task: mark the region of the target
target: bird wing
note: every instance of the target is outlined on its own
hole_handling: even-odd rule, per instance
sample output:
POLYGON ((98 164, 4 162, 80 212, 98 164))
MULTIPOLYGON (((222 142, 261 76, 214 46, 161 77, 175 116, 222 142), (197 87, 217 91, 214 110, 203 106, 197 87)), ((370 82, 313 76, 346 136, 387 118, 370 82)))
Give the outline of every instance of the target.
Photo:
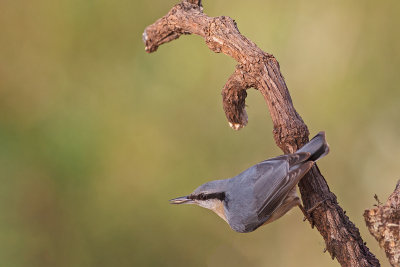
POLYGON ((256 201, 257 214, 259 219, 269 217, 283 201, 289 192, 300 180, 304 175, 310 169, 314 162, 310 161, 304 162, 311 154, 302 154, 293 154, 280 157, 262 162, 256 165, 257 167, 257 179, 254 185, 254 194, 256 201), (290 168, 295 161, 297 164, 294 168, 290 168))

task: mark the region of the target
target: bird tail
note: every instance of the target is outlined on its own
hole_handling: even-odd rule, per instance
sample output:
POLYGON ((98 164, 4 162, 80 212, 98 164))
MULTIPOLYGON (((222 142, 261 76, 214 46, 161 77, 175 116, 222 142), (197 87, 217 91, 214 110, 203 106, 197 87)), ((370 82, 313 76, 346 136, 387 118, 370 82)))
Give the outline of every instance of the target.
POLYGON ((310 158, 307 160, 316 161, 329 153, 329 146, 326 140, 325 132, 321 131, 306 144, 300 149, 296 152, 307 152, 311 154, 310 158))

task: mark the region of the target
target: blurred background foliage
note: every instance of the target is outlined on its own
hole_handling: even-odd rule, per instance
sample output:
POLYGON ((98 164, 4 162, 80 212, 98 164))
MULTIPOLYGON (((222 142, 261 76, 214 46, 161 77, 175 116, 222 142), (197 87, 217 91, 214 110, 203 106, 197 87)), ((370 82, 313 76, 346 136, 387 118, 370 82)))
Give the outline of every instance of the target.
MULTIPOLYGON (((236 63, 225 55, 212 53, 199 36, 186 36, 163 46, 154 54, 145 54, 141 36, 144 28, 165 14, 175 4, 176 0, 152 1, 58 0, 2 0, 0 4, 0 210, 0 266, 338 266, 324 251, 324 240, 302 220, 302 213, 296 209, 278 221, 251 234, 236 234, 219 218, 207 210, 191 206, 169 206, 168 199, 189 193, 199 185, 212 179, 231 177, 255 163, 281 153, 273 142, 272 127, 265 103, 257 91, 249 90, 248 102, 249 125, 237 133, 229 128, 222 109, 220 91, 236 63)), ((384 255, 367 231, 362 218, 363 209, 373 207, 375 192, 383 201, 391 193, 399 176, 400 135, 400 68, 399 1, 332 1, 204 1, 204 11, 211 16, 227 15, 235 19, 242 33, 278 59, 296 107, 313 134, 325 129, 332 152, 318 164, 343 208, 359 228, 372 251, 387 265, 384 255)))

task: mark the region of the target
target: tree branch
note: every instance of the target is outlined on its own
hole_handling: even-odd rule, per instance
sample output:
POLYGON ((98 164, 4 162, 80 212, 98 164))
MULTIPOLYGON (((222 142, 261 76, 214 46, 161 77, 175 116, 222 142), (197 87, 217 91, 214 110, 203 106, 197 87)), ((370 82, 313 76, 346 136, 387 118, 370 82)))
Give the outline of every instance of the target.
POLYGON ((247 89, 255 86, 254 82, 250 76, 246 72, 241 69, 241 65, 238 65, 234 73, 230 77, 226 83, 222 91, 223 105, 224 110, 230 126, 235 130, 238 130, 242 128, 247 125, 248 119, 247 114, 245 108, 245 100, 247 96, 246 88, 247 89))
MULTIPOLYGON (((292 100, 285 82, 280 70, 279 64, 273 55, 264 52, 251 41, 240 33, 234 20, 228 17, 209 17, 203 13, 201 1, 195 0, 185 0, 175 6, 163 17, 145 29, 143 36, 147 52, 154 52, 162 44, 178 38, 183 34, 195 34, 203 37, 208 47, 217 54, 221 52, 235 59, 238 63, 235 72, 228 80, 222 92, 224 109, 229 123, 233 129, 237 130, 247 125, 247 116, 245 110, 246 89, 253 87, 261 92, 268 106, 274 128, 273 132, 275 141, 284 153, 293 153, 308 142, 309 130, 293 106, 292 100)), ((332 257, 337 259, 342 266, 380 266, 378 261, 365 245, 356 226, 351 222, 337 202, 336 197, 330 190, 324 178, 316 165, 315 165, 299 184, 300 190, 305 208, 309 209, 321 201, 326 200, 312 212, 311 216, 316 227, 326 242, 326 247, 332 257)))
POLYGON ((364 215, 367 227, 371 233, 379 243, 379 244, 385 251, 391 265, 395 267, 400 267, 400 180, 399 180, 395 189, 384 206, 379 204, 377 208, 365 210, 364 215))

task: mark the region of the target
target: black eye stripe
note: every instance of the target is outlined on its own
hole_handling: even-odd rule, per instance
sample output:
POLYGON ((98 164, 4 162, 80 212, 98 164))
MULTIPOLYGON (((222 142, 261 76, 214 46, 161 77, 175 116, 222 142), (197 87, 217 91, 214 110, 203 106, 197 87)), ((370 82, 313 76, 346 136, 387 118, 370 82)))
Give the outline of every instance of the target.
POLYGON ((219 192, 217 193, 211 193, 209 194, 201 193, 197 195, 191 195, 187 198, 194 200, 200 200, 217 199, 223 201, 225 198, 225 192, 219 192))

